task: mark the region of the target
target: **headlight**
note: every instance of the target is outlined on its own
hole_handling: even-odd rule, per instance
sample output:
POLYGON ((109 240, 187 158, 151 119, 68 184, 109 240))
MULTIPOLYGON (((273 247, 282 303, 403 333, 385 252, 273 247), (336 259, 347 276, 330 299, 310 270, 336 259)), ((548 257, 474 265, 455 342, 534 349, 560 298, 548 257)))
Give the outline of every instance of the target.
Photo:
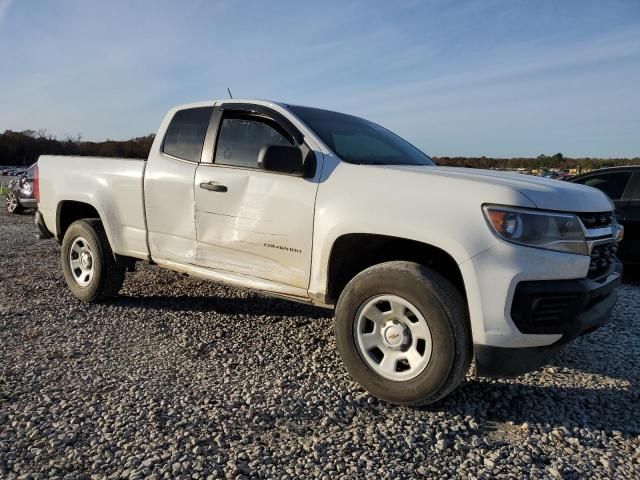
POLYGON ((484 214, 490 227, 498 236, 507 241, 518 244, 532 247, 584 255, 589 255, 588 249, 582 224, 575 215, 545 212, 534 210, 489 205, 483 207, 484 214))

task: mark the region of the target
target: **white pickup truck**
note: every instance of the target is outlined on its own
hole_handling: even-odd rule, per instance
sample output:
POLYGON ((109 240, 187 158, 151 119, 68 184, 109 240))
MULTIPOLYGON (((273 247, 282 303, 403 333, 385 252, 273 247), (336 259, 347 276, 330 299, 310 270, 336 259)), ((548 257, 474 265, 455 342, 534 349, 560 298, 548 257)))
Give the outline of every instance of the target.
POLYGON ((462 381, 474 356, 477 375, 512 376, 538 367, 567 342, 607 321, 615 302, 622 267, 614 254, 623 231, 615 221, 612 203, 599 189, 517 174, 438 166, 425 154, 385 128, 358 117, 312 108, 256 100, 227 100, 192 104, 172 109, 163 120, 147 160, 50 156, 40 157, 34 186, 39 208, 36 219, 42 237, 55 237, 61 244, 61 262, 66 282, 76 297, 93 303, 117 295, 127 272, 140 260, 181 272, 335 310, 335 334, 338 349, 351 376, 373 395, 398 404, 426 404, 444 397, 462 381))

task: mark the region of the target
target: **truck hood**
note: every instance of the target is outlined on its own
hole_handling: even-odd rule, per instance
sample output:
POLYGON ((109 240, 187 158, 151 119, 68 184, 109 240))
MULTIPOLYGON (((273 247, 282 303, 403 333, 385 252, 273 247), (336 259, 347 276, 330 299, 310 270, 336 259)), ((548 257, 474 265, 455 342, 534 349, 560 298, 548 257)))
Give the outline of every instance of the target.
POLYGON ((447 179, 476 182, 510 188, 522 194, 540 209, 573 212, 594 212, 609 211, 614 209, 612 202, 604 193, 597 189, 573 183, 522 174, 489 170, 452 167, 432 166, 396 166, 387 165, 379 167, 414 174, 421 174, 441 177, 447 179))

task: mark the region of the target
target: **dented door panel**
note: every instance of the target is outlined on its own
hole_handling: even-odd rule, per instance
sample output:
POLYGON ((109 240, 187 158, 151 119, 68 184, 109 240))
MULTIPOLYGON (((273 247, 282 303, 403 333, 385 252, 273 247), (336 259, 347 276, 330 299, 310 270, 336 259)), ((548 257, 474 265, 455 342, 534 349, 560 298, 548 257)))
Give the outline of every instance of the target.
POLYGON ((163 259, 183 263, 195 263, 197 250, 197 242, 195 229, 193 181, 197 164, 181 160, 159 153, 154 153, 152 162, 149 162, 144 179, 145 193, 144 197, 148 234, 149 251, 153 259, 163 259))
POLYGON ((300 288, 308 288, 311 257, 311 242, 317 184, 314 180, 257 170, 201 164, 196 171, 195 192, 195 208, 198 249, 197 263, 202 266, 244 274, 300 288), (212 191, 200 186, 209 182, 226 187, 226 191, 212 191))

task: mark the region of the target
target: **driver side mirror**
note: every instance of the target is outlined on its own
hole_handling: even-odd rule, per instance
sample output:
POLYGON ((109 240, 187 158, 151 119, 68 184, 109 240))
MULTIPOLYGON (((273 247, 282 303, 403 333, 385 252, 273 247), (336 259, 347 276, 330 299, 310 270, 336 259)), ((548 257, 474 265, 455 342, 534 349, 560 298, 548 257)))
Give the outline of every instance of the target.
POLYGON ((264 145, 261 149, 258 156, 258 164, 259 168, 269 171, 294 175, 299 176, 304 176, 304 168, 302 154, 300 148, 294 146, 280 145, 264 145))

